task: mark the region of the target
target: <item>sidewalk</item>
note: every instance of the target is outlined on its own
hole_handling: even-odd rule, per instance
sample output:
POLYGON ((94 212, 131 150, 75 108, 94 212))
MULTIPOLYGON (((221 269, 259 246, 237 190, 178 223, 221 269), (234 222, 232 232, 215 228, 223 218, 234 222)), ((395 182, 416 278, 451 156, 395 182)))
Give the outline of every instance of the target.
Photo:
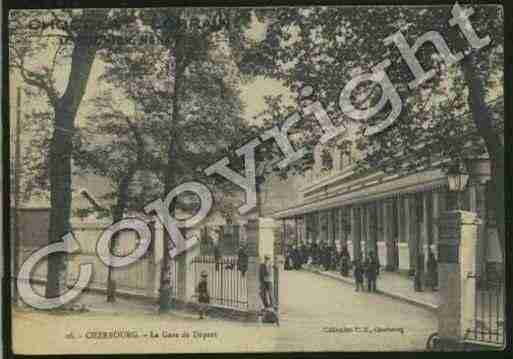
MULTIPOLYGON (((392 298, 404 301, 424 308, 434 312, 438 312, 439 300, 439 293, 428 290, 421 292, 415 292, 413 286, 413 280, 404 274, 392 272, 381 271, 377 281, 377 292, 392 298)), ((323 271, 310 266, 303 266, 304 269, 315 273, 348 283, 354 286, 354 276, 345 277, 341 276, 338 272, 332 271, 323 271)))

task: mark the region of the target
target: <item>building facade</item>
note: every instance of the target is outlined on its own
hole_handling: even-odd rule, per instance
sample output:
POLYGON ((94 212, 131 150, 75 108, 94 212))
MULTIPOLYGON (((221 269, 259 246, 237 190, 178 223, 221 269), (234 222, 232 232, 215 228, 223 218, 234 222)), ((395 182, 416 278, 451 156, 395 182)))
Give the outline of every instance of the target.
POLYGON ((469 173, 468 184, 462 193, 449 191, 448 177, 442 168, 443 159, 433 162, 431 168, 419 168, 414 171, 390 174, 379 171, 371 171, 364 174, 357 174, 355 160, 350 154, 332 151, 333 164, 331 170, 325 170, 317 163, 322 160, 320 153, 326 149, 316 149, 316 164, 305 177, 305 184, 299 191, 302 199, 301 204, 275 212, 272 217, 282 221, 284 236, 287 244, 295 244, 325 241, 339 248, 346 245, 353 259, 363 259, 371 251, 378 254, 381 265, 387 270, 414 273, 419 253, 423 255, 425 266, 429 249, 437 256, 439 225, 439 219, 445 211, 460 209, 475 212, 482 220, 479 230, 476 267, 478 273, 503 266, 493 211, 493 196, 489 195, 490 164, 486 156, 468 160, 466 166, 469 173))

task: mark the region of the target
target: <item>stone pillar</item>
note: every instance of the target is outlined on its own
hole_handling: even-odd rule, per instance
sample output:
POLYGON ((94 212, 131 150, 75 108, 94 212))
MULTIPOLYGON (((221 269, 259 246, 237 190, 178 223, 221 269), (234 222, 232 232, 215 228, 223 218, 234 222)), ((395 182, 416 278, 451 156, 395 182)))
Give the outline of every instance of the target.
POLYGON ((302 216, 301 225, 301 239, 303 243, 305 243, 307 238, 307 231, 306 222, 307 216, 306 214, 302 216))
POLYGON ((362 258, 362 260, 364 259, 366 251, 367 238, 366 221, 366 207, 367 206, 363 205, 360 208, 360 218, 361 237, 360 246, 362 258))
POLYGON ((416 260, 415 255, 415 246, 416 244, 414 239, 415 237, 413 230, 416 224, 415 222, 416 218, 413 204, 415 200, 410 196, 406 196, 404 199, 404 230, 406 243, 408 244, 409 258, 409 275, 413 275, 415 270, 415 264, 416 260))
POLYGON ((361 260, 361 226, 360 213, 360 208, 356 208, 355 206, 352 206, 350 211, 351 227, 351 236, 352 240, 353 252, 352 258, 361 260))
POLYGON ((485 268, 485 242, 487 238, 486 233, 486 198, 485 187, 479 182, 475 181, 468 186, 468 188, 470 211, 475 213, 482 222, 478 228, 478 238, 476 250, 476 272, 478 275, 484 272, 485 268))
POLYGON ((475 213, 463 211, 451 211, 443 213, 440 221, 439 254, 438 263, 440 303, 439 310, 439 327, 438 332, 442 341, 448 344, 461 342, 465 335, 465 330, 473 328, 475 304, 475 259, 479 220, 475 213))
MULTIPOLYGON (((427 274, 426 266, 427 268, 427 249, 429 242, 429 237, 430 233, 429 226, 429 202, 428 204, 430 192, 423 192, 422 195, 422 218, 420 231, 419 244, 419 248, 423 253, 424 263, 423 261, 424 267, 424 273, 427 274)), ((428 275, 424 275, 423 277, 424 283, 426 280, 428 275)))
POLYGON ((176 288, 177 300, 180 305, 185 304, 187 301, 187 257, 187 252, 185 251, 175 257, 177 263, 176 270, 177 268, 176 280, 177 278, 176 288))
POLYGON ((315 241, 318 245, 319 243, 322 239, 323 232, 322 227, 323 223, 322 222, 322 211, 318 210, 320 211, 317 211, 317 236, 315 240, 315 241))
POLYGON ((386 261, 385 270, 390 271, 394 270, 395 263, 394 262, 393 234, 392 232, 393 226, 393 207, 392 209, 393 204, 391 200, 384 200, 383 203, 383 229, 384 239, 386 251, 386 261))
POLYGON ((148 262, 153 264, 153 269, 151 270, 150 283, 148 287, 147 295, 151 297, 158 297, 159 295, 160 280, 162 260, 163 252, 164 228, 162 224, 158 219, 152 222, 154 227, 153 240, 153 248, 152 259, 148 262))
POLYGON ((248 261, 248 270, 246 274, 247 278, 247 289, 248 311, 248 320, 257 320, 257 314, 260 306, 258 268, 260 263, 259 254, 259 221, 256 219, 248 220, 246 232, 248 261))
POLYGON ((433 245, 430 247, 434 250, 436 258, 438 256, 437 251, 437 247, 439 235, 439 222, 441 210, 440 206, 441 202, 441 194, 438 190, 432 191, 432 203, 433 227, 432 231, 433 235, 433 245))
POLYGON ((369 212, 368 220, 369 218, 367 225, 369 233, 368 241, 369 245, 368 244, 367 254, 371 251, 375 253, 374 254, 379 260, 378 246, 377 242, 378 238, 379 216, 378 209, 379 211, 378 203, 371 203, 368 208, 368 214, 369 212))

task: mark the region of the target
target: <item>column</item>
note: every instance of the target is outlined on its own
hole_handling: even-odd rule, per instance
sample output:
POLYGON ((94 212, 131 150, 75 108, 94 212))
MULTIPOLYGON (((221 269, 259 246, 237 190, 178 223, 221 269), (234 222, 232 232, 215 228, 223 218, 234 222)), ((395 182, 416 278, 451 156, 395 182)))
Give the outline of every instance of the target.
POLYGON ((349 227, 352 222, 349 221, 351 221, 350 214, 350 207, 341 207, 338 212, 338 223, 339 227, 338 229, 339 235, 342 240, 341 243, 346 245, 347 247, 348 241, 352 241, 351 232, 349 232, 347 227, 349 227))
POLYGON ((402 269, 404 268, 409 269, 409 253, 407 245, 408 242, 407 237, 407 227, 405 210, 404 209, 405 201, 404 197, 400 195, 396 199, 397 206, 398 234, 397 242, 398 250, 398 269, 402 269), (404 246, 406 243, 406 249, 404 246))
POLYGON ((467 275, 475 273, 475 251, 478 234, 478 226, 481 222, 475 213, 463 211, 443 212, 440 223, 439 252, 438 266, 440 302, 439 311, 439 325, 438 332, 441 340, 447 349, 451 348, 458 350, 466 330, 473 327, 475 311, 475 277, 467 275))
MULTIPOLYGON (((428 204, 430 192, 422 192, 422 219, 420 231, 419 245, 419 249, 422 251, 424 259, 424 273, 427 273, 426 267, 427 263, 427 248, 429 239, 429 213, 428 204)), ((424 280, 428 277, 424 274, 424 280)))
POLYGON ((152 270, 153 275, 151 279, 151 283, 147 290, 152 292, 147 294, 151 297, 158 297, 159 295, 158 291, 160 286, 160 280, 162 260, 163 252, 164 230, 162 223, 158 219, 152 222, 154 227, 153 248, 152 259, 150 262, 154 265, 153 272, 152 270))
POLYGON ((393 219, 392 212, 393 210, 392 205, 392 200, 387 199, 382 202, 383 208, 383 230, 384 240, 386 251, 386 263, 385 270, 390 271, 394 270, 393 233, 392 234, 393 224, 393 219))
POLYGON ((282 222, 282 236, 281 241, 282 245, 286 245, 287 243, 287 235, 288 237, 287 228, 287 219, 283 219, 282 222))
POLYGON ((181 307, 185 305, 189 299, 187 296, 187 276, 188 272, 187 263, 187 251, 183 251, 173 259, 177 262, 176 269, 177 270, 176 277, 177 282, 176 285, 176 290, 177 306, 181 307))
POLYGON ((478 228, 478 236, 476 252, 476 274, 481 275, 485 270, 486 266, 487 228, 486 219, 487 215, 486 206, 486 188, 484 184, 477 182, 472 187, 473 189, 471 193, 471 211, 477 214, 478 218, 482 221, 478 228))
POLYGON ((437 256, 437 247, 439 235, 439 219, 441 211, 440 205, 441 193, 438 191, 440 190, 436 190, 432 192, 432 203, 433 227, 432 231, 433 235, 433 242, 431 248, 436 251, 435 252, 435 256, 437 256))
POLYGON ((362 254, 362 261, 366 255, 367 234, 366 221, 366 205, 361 205, 359 213, 360 211, 361 231, 361 244, 360 246, 362 254))
POLYGON ((307 218, 307 214, 305 214, 302 216, 301 227, 302 230, 301 235, 301 239, 303 243, 305 243, 307 236, 307 229, 306 224, 307 218))
POLYGON ((355 259, 361 260, 361 223, 360 208, 353 206, 351 208, 351 232, 353 251, 352 257, 355 259))
POLYGON ((405 198, 405 212, 404 210, 405 215, 406 229, 407 239, 409 254, 409 275, 413 275, 415 271, 416 257, 416 231, 417 223, 415 206, 415 201, 414 196, 410 195, 405 198))
POLYGON ((333 224, 332 215, 332 210, 330 209, 325 212, 326 230, 326 244, 328 245, 331 243, 332 239, 332 228, 333 224))
POLYGON ((322 237, 322 211, 319 210, 317 213, 317 227, 316 238, 316 242, 318 245, 322 237))
POLYGON ((368 225, 369 235, 368 240, 369 246, 367 252, 373 251, 376 258, 379 258, 378 248, 377 241, 379 221, 378 220, 379 216, 378 212, 378 208, 379 208, 377 203, 371 203, 368 208, 369 218, 368 225))

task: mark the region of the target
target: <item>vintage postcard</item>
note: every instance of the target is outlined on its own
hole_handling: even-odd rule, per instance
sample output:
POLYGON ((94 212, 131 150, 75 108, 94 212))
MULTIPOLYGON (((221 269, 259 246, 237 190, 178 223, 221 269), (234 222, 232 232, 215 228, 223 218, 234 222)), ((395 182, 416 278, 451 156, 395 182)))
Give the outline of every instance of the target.
POLYGON ((10 172, 10 230, 12 351, 16 354, 228 353, 354 351, 500 350, 505 346, 504 225, 504 42, 502 5, 456 4, 441 6, 190 7, 8 9, 9 89, 10 172))

